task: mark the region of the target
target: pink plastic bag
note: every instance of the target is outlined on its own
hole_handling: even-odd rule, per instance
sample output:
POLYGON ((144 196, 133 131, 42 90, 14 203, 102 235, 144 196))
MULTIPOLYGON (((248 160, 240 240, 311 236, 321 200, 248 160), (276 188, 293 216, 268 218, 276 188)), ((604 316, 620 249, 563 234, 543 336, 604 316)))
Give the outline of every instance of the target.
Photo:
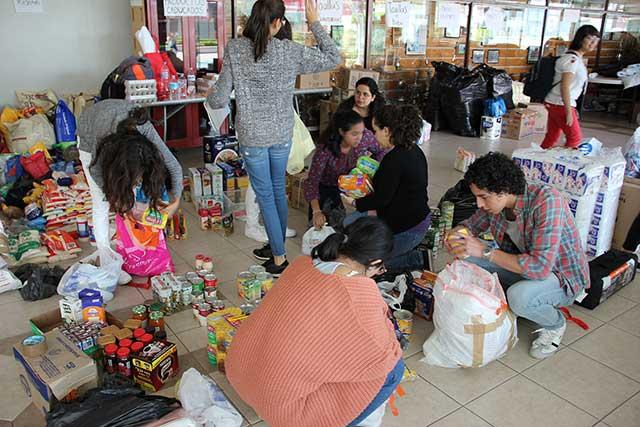
POLYGON ((135 222, 117 215, 115 220, 116 224, 117 237, 116 244, 116 250, 124 259, 123 270, 133 275, 147 277, 154 276, 169 271, 174 272, 174 267, 169 250, 167 246, 163 231, 158 229, 135 222))

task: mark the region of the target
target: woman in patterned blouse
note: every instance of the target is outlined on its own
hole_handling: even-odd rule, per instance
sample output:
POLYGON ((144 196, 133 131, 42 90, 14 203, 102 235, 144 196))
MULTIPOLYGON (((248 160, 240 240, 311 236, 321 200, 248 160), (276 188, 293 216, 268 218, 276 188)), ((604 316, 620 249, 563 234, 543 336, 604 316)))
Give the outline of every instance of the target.
MULTIPOLYGON (((356 165, 357 159, 362 156, 369 156, 380 161, 385 153, 376 140, 372 132, 366 129, 362 117, 353 110, 335 112, 330 127, 323 135, 313 157, 309 172, 309 176, 304 185, 305 199, 310 203, 309 217, 315 227, 320 228, 327 223, 327 216, 337 209, 343 210, 338 183, 338 176, 349 174, 356 165)), ((329 218, 329 225, 336 225, 341 224, 341 218, 329 218)))

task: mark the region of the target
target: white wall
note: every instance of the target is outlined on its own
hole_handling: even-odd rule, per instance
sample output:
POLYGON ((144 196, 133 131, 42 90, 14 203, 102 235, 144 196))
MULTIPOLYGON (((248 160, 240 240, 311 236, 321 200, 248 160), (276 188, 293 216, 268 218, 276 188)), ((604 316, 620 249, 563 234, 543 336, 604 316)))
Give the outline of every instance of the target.
POLYGON ((43 0, 44 14, 16 14, 13 0, 0 0, 0 106, 15 103, 15 89, 36 90, 50 88, 59 93, 77 93, 83 91, 97 91, 108 73, 132 52, 130 0, 43 0))

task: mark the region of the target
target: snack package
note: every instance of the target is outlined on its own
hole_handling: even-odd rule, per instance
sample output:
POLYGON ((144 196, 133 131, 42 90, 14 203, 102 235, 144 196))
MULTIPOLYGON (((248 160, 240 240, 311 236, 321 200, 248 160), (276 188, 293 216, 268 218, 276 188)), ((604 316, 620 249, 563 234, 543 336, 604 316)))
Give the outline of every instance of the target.
POLYGON ((367 175, 372 178, 373 178, 379 167, 379 162, 372 158, 367 156, 361 156, 357 161, 356 166, 351 172, 352 175, 357 175, 362 174, 367 175))
POLYGON ((372 184, 367 174, 359 174, 357 175, 343 175, 339 177, 338 185, 340 190, 348 196, 356 199, 364 197, 373 191, 372 184))
POLYGON ((55 262, 76 257, 78 253, 82 251, 82 250, 72 236, 68 232, 60 230, 55 230, 43 234, 42 239, 49 252, 49 262, 55 262))

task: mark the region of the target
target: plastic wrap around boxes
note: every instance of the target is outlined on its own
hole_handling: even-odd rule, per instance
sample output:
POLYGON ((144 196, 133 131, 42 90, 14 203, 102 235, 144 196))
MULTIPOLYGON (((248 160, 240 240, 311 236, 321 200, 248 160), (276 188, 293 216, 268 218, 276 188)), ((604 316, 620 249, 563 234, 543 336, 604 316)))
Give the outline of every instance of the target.
POLYGON ((588 256, 596 257, 610 249, 615 226, 617 208, 624 177, 625 160, 619 148, 611 149, 603 148, 597 156, 584 156, 580 151, 562 148, 544 151, 538 147, 516 150, 513 154, 514 161, 522 168, 528 182, 550 185, 560 191, 565 197, 574 216, 583 246, 588 256))

